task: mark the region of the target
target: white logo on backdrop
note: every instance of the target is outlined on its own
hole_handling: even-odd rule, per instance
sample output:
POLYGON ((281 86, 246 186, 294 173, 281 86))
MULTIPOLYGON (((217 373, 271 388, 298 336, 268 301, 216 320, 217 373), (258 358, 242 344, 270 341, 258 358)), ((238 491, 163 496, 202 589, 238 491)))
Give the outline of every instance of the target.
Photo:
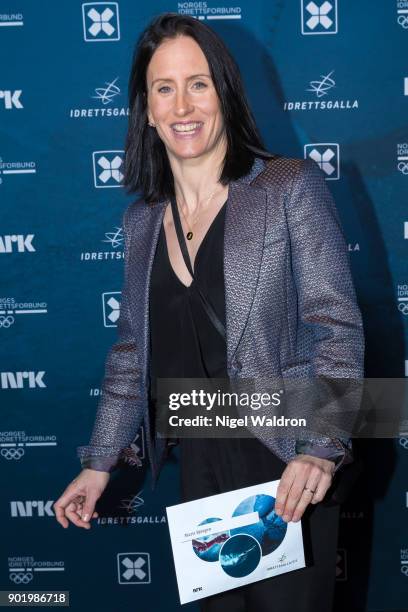
POLYGON ((0 15, 0 26, 22 26, 24 25, 23 18, 23 14, 21 13, 7 14, 9 13, 2 12, 0 15))
POLYGON ((29 252, 34 252, 35 249, 32 243, 35 235, 34 234, 24 235, 6 235, 0 236, 0 253, 7 253, 18 252, 20 253, 28 251, 29 252))
POLYGON ((5 389, 42 388, 46 388, 46 385, 43 380, 46 371, 25 371, 23 372, 0 372, 0 388, 5 389))
POLYGON ((65 571, 64 561, 46 560, 42 559, 37 561, 31 554, 26 556, 18 556, 8 557, 9 579, 16 584, 28 584, 33 580, 35 573, 38 576, 44 576, 44 572, 50 572, 49 576, 55 576, 55 571, 65 571))
POLYGON ((123 247, 123 231, 121 227, 116 227, 114 231, 105 233, 105 238, 102 242, 110 244, 113 250, 88 252, 82 252, 80 256, 81 261, 86 261, 117 260, 124 258, 124 251, 118 247, 123 247))
POLYGON ((339 160, 340 156, 339 151, 339 145, 336 143, 313 143, 304 145, 304 158, 310 158, 316 162, 326 175, 326 180, 338 180, 340 177, 339 160))
POLYGON ((118 580, 119 584, 148 584, 151 582, 150 559, 150 554, 146 552, 130 552, 128 553, 118 553, 117 557, 118 571, 118 580))
POLYGON ((15 323, 15 316, 16 314, 18 319, 20 315, 42 314, 47 314, 47 303, 43 302, 18 302, 13 298, 0 298, 0 328, 8 328, 15 323))
POLYGON ((320 75, 320 79, 313 80, 309 82, 309 87, 305 90, 315 95, 315 99, 311 100, 309 99, 285 101, 282 108, 286 111, 328 110, 350 110, 359 108, 359 101, 355 99, 332 98, 328 95, 337 87, 333 77, 334 69, 328 73, 320 75))
POLYGON ((122 227, 116 227, 114 232, 110 232, 106 233, 105 234, 106 239, 102 241, 111 244, 112 248, 117 248, 120 246, 122 246, 124 237, 123 236, 123 231, 122 227))
POLYGON ((15 108, 18 109, 23 109, 23 106, 20 100, 20 97, 22 93, 22 90, 17 90, 13 91, 7 90, 0 90, 0 99, 3 99, 5 109, 8 110, 15 108))
POLYGON ((0 156, 0 185, 3 181, 2 175, 32 174, 36 174, 36 166, 35 162, 10 162, 4 161, 0 156))
POLYGON ((92 97, 99 100, 103 103, 102 104, 106 105, 110 103, 116 96, 120 95, 121 91, 119 87, 116 84, 118 77, 111 82, 105 82, 105 87, 101 88, 96 88, 95 91, 96 95, 92 97))
POLYGON ((120 314, 120 302, 117 297, 121 295, 121 292, 106 292, 102 294, 103 315, 104 327, 116 327, 120 314))
POLYGON ((95 2, 93 3, 84 3, 82 7, 84 38, 85 42, 95 42, 116 41, 120 40, 119 10, 119 6, 117 2, 95 2))
POLYGON ((120 187, 123 176, 122 171, 124 151, 119 151, 112 150, 110 151, 95 151, 92 155, 93 160, 94 184, 96 188, 111 188, 120 187))
POLYGON ((203 2, 186 2, 182 1, 178 3, 177 13, 181 14, 190 15, 200 20, 240 20, 242 17, 242 7, 238 5, 234 2, 232 6, 219 5, 211 6, 209 1, 203 2))
POLYGON ((338 30, 337 25, 337 0, 318 2, 305 0, 301 0, 301 16, 302 34, 336 34, 338 30))

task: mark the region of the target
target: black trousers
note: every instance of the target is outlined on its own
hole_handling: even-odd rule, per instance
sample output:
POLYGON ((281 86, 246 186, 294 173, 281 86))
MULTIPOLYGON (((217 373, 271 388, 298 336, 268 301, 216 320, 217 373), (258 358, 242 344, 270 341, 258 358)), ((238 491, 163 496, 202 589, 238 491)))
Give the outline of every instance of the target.
MULTIPOLYGON (((302 518, 302 527, 307 567, 215 595, 201 600, 201 612, 332 612, 336 565, 336 556, 339 514, 339 505, 326 505, 322 503, 309 506, 302 518)), ((259 441, 255 438, 217 439, 180 439, 181 485, 183 501, 191 501, 203 497, 280 478, 286 465, 259 441)))

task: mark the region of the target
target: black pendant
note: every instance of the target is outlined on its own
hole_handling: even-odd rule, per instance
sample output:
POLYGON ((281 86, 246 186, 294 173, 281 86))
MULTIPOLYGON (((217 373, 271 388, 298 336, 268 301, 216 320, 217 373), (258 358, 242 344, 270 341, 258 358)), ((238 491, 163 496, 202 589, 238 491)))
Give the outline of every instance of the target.
POLYGON ((186 234, 187 240, 191 240, 193 237, 193 232, 190 231, 186 234))

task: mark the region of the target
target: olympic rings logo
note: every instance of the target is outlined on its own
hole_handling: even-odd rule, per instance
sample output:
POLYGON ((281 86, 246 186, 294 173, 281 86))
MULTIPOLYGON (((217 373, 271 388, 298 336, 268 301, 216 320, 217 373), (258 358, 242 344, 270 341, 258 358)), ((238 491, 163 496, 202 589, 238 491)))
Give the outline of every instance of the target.
POLYGON ((406 15, 400 15, 397 20, 399 25, 400 25, 405 29, 407 29, 408 27, 408 16, 406 15))
POLYGON ((14 317, 9 315, 7 316, 1 315, 0 318, 0 328, 8 328, 12 325, 13 325, 15 321, 14 317))
POLYGON ((399 311, 404 315, 408 315, 408 303, 399 303, 398 308, 399 311))
POLYGON ((405 175, 407 175, 408 173, 408 162, 400 161, 397 167, 400 172, 405 175))
POLYGON ((401 565, 401 571, 404 575, 408 577, 408 565, 401 565))
POLYGON ((16 584, 28 584, 33 579, 33 575, 31 572, 21 573, 22 572, 16 573, 14 572, 10 574, 10 580, 12 581, 16 584))
POLYGON ((399 438, 399 444, 406 450, 408 450, 408 438, 404 437, 400 437, 402 438, 399 438))
POLYGON ((19 447, 20 448, 2 448, 0 452, 1 456, 8 460, 14 460, 12 459, 18 460, 22 458, 24 456, 25 452, 23 448, 19 447))

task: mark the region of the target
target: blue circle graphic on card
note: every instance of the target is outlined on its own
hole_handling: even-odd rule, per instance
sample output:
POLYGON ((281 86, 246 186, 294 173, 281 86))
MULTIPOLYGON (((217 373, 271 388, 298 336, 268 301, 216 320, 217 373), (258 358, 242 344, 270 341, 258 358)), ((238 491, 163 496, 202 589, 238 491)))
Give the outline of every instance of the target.
POLYGON ((257 539, 248 535, 243 534, 230 537, 224 544, 221 549, 219 558, 221 566, 225 573, 234 578, 241 578, 247 576, 255 570, 259 563, 262 556, 261 548, 257 539))
MULTIPOLYGON (((193 549, 195 553, 201 560, 211 562, 218 561, 221 547, 230 536, 229 531, 223 531, 223 532, 206 535, 193 539, 192 542, 193 549)), ((222 520, 223 519, 212 517, 204 520, 198 525, 200 526, 222 520)))
POLYGON ((261 547, 262 555, 268 555, 278 548, 282 542, 286 534, 287 528, 287 523, 274 512, 275 502, 275 498, 269 495, 263 494, 247 497, 237 507, 233 514, 234 517, 247 514, 253 512, 258 512, 259 516, 259 521, 255 523, 241 527, 238 527, 230 530, 231 536, 239 534, 246 534, 256 538, 261 547))

